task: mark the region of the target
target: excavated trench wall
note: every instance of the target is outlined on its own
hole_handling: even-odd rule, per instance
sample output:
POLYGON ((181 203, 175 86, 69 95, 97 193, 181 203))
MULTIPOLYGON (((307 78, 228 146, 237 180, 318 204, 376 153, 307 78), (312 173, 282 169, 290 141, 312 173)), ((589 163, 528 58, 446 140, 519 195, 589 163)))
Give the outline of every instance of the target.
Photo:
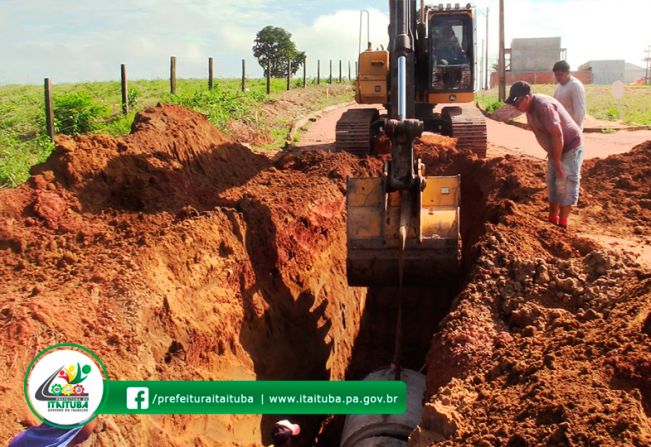
MULTIPOLYGON (((2 358, 8 366, 4 396, 13 409, 1 419, 0 436, 4 442, 26 425, 35 423, 19 392, 23 370, 39 349, 61 341, 81 343, 99 354, 107 366, 112 378, 165 380, 274 379, 344 379, 365 302, 366 290, 349 288, 345 278, 344 185, 347 175, 377 175, 380 161, 364 161, 347 154, 286 154, 275 160, 253 152, 224 136, 202 116, 177 106, 161 106, 140 113, 135 120, 132 135, 121 138, 97 136, 59 137, 55 152, 46 163, 34 169, 30 182, 18 189, 1 191, 0 224, 3 281, 0 308, 3 326, 2 358)), ((271 443, 269 435, 276 416, 172 416, 150 417, 116 416, 102 417, 95 436, 105 445, 157 444, 162 446, 199 445, 255 445, 271 443)), ((324 417, 295 417, 303 428, 302 445, 312 445, 324 417)))
MULTIPOLYGON (((349 288, 345 277, 345 178, 379 174, 382 162, 373 158, 361 159, 345 153, 287 152, 273 159, 251 151, 224 136, 202 116, 177 106, 159 106, 139 114, 129 137, 113 138, 99 136, 61 137, 50 160, 35 169, 29 183, 17 189, 0 191, 0 238, 2 283, 0 359, 7 367, 0 393, 10 409, 0 420, 0 442, 5 442, 24 426, 35 423, 20 394, 22 373, 37 350, 64 341, 84 344, 100 355, 113 378, 165 380, 276 379, 357 379, 390 362, 395 324, 395 290, 349 288)), ((525 235, 496 234, 497 227, 513 224, 538 225, 521 211, 542 188, 531 187, 541 180, 536 169, 518 172, 512 159, 480 160, 470 153, 456 151, 452 140, 426 135, 416 149, 428 168, 428 175, 462 173, 462 226, 464 265, 462 277, 430 289, 413 290, 406 296, 404 364, 415 370, 427 365, 428 396, 435 396, 456 377, 462 378, 488 360, 509 329, 499 313, 499 304, 481 295, 483 285, 493 273, 486 262, 507 262, 484 254, 498 246, 534 246, 525 235)), ((270 428, 278 416, 196 416, 103 416, 91 440, 106 446, 153 444, 161 446, 202 445, 254 446, 270 443, 270 428)), ((298 446, 337 446, 344 418, 299 415, 292 417, 304 427, 298 446)), ((542 247, 550 251, 592 250, 584 245, 560 246, 553 231, 542 247)), ((427 407, 422 433, 438 433, 440 418, 427 407)), ((523 266, 508 264, 495 274, 505 278, 523 266)))
MULTIPOLYGON (((114 378, 170 380, 211 379, 354 379, 389 363, 393 345, 395 290, 348 288, 345 273, 345 178, 380 174, 381 160, 320 152, 286 153, 274 160, 251 151, 225 137, 202 116, 177 106, 159 106, 138 114, 129 137, 115 138, 100 136, 59 137, 56 150, 46 163, 35 168, 31 180, 19 189, 2 191, 0 238, 4 253, 3 272, 9 280, 2 287, 12 298, 2 303, 4 327, 3 353, 20 346, 35 346, 6 361, 17 367, 7 381, 19 385, 21 367, 25 367, 36 350, 56 342, 77 342, 99 353, 114 378)), ((106 445, 133 445, 144 439, 165 446, 184 445, 199 439, 224 445, 253 445, 267 442, 274 416, 221 416, 115 417, 102 418, 101 438, 106 445)), ((406 299, 406 319, 411 329, 405 336, 405 366, 421 369, 434 328, 447 309, 457 285, 442 284, 435 290, 412 291, 406 299)), ((304 428, 302 442, 310 446, 317 437, 324 446, 338 436, 337 422, 321 417, 295 417, 304 428)), ((17 409, 2 420, 2 433, 7 437, 32 420, 18 393, 4 392, 17 409)))

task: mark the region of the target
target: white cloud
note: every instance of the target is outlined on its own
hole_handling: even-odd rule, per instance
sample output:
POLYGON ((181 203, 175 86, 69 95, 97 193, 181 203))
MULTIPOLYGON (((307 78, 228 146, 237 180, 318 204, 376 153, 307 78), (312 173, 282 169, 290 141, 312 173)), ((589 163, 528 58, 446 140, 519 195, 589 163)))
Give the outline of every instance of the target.
MULTIPOLYGON (((333 60, 333 76, 338 76, 338 59, 343 61, 344 76, 347 76, 347 64, 349 60, 353 68, 358 55, 360 11, 345 10, 317 17, 310 26, 305 26, 298 29, 293 36, 297 46, 307 54, 309 69, 308 73, 313 75, 316 68, 316 60, 320 58, 322 78, 328 75, 328 60, 333 60)), ((370 9, 370 38, 375 48, 382 45, 386 48, 388 40, 387 36, 388 16, 376 9, 370 9)), ((366 49, 366 19, 364 19, 364 32, 362 38, 362 50, 366 49)))
MULTIPOLYGON (((375 47, 387 43, 388 14, 386 1, 356 0, 327 2, 308 0, 300 3, 284 0, 137 0, 88 1, 72 3, 68 0, 0 0, 0 58, 6 62, 0 69, 0 83, 41 83, 44 77, 52 77, 56 82, 119 79, 119 63, 126 63, 131 79, 167 78, 171 54, 177 56, 178 74, 184 77, 206 77, 208 56, 215 57, 216 75, 223 77, 238 77, 242 58, 246 59, 249 76, 260 76, 262 72, 251 52, 256 32, 268 25, 280 26, 291 33, 298 48, 306 52, 311 74, 315 71, 316 59, 321 59, 323 69, 327 68, 327 61, 332 59, 336 74, 338 60, 354 62, 357 58, 360 7, 371 11, 371 40, 375 47)), ((570 63, 574 67, 591 59, 622 59, 640 65, 651 39, 647 24, 651 11, 651 0, 627 0, 619 3, 603 0, 505 0, 506 46, 515 37, 561 37, 570 63)), ((491 64, 497 59, 498 27, 498 0, 478 0, 478 47, 484 37, 485 6, 490 5, 490 30, 491 64)))

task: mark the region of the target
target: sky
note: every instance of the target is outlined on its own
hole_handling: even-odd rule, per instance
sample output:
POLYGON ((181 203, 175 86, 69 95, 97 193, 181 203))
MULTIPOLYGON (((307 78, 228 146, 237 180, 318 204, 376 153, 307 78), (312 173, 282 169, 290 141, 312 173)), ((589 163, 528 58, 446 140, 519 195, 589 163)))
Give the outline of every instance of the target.
MULTIPOLYGON (((166 79, 169 75, 169 57, 177 57, 177 78, 207 78, 207 57, 214 57, 216 77, 240 77, 242 59, 246 59, 247 77, 261 77, 262 71, 251 52, 256 33, 267 25, 279 26, 290 32, 298 49, 306 52, 308 59, 308 76, 315 76, 317 59, 321 60, 322 76, 327 76, 328 62, 332 58, 334 75, 338 76, 338 60, 342 59, 346 76, 348 60, 354 66, 358 51, 360 9, 368 9, 370 17, 370 37, 375 48, 387 44, 388 0, 333 0, 149 0, 0 0, 0 84, 39 84, 48 76, 54 83, 119 80, 121 63, 126 64, 130 79, 166 79)), ((567 49, 567 59, 573 69, 585 62, 596 59, 620 59, 644 67, 645 52, 651 44, 651 0, 505 0, 505 41, 508 48, 512 38, 539 37, 561 37, 561 46, 567 49)), ((477 8, 478 49, 485 38, 486 7, 489 9, 489 64, 497 62, 499 0, 479 0, 473 3, 477 8)))

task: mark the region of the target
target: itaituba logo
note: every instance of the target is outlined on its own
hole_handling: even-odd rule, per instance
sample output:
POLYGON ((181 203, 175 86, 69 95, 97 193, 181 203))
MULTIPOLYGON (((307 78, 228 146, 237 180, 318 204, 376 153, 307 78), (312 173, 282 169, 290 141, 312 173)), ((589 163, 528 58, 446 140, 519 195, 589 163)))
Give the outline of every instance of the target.
POLYGON ((69 408, 73 410, 87 408, 89 395, 86 391, 82 383, 88 376, 91 371, 90 363, 82 365, 78 364, 55 369, 53 374, 40 385, 36 392, 35 398, 40 401, 47 401, 49 409, 58 409, 69 408))
POLYGON ((95 413, 101 404, 103 395, 103 376, 97 361, 83 350, 70 349, 66 345, 66 349, 53 349, 44 351, 37 356, 26 376, 26 392, 28 403, 37 416, 47 423, 54 426, 68 426, 80 424, 88 421, 95 413))

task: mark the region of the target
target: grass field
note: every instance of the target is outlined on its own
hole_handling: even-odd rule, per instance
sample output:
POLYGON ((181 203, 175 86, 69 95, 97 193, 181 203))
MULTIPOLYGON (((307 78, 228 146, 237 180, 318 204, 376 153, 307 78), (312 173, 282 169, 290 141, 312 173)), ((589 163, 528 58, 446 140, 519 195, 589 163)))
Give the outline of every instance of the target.
MULTIPOLYGON (((611 86, 588 84, 585 87, 586 93, 587 113, 597 119, 611 121, 621 120, 622 123, 632 125, 651 125, 651 86, 637 85, 626 85, 624 96, 620 99, 616 99, 611 92, 611 86)), ((490 111, 499 105, 497 87, 478 94, 478 100, 481 106, 490 111)), ((550 84, 537 84, 532 86, 532 92, 541 93, 553 96, 555 86, 550 84)))
MULTIPOLYGON (((127 135, 136 112, 160 102, 180 104, 207 115, 216 126, 226 131, 228 122, 233 120, 252 121, 266 129, 271 139, 264 147, 279 147, 284 140, 288 125, 295 117, 278 116, 267 118, 265 123, 259 123, 256 111, 263 102, 275 100, 286 91, 285 79, 273 79, 272 94, 267 98, 265 79, 247 80, 247 91, 242 93, 239 79, 215 81, 215 88, 208 92, 206 80, 189 79, 177 81, 177 95, 169 94, 169 80, 129 81, 130 114, 124 116, 121 112, 120 82, 102 82, 53 85, 53 100, 59 117, 56 121, 59 133, 66 124, 66 105, 73 108, 81 104, 85 106, 86 125, 72 129, 83 129, 83 133, 98 133, 114 135, 127 135)), ((30 167, 45 160, 54 148, 46 135, 44 120, 43 88, 39 86, 0 85, 0 187, 10 187, 18 185, 28 179, 30 167)), ((627 85, 622 99, 614 99, 610 86, 585 85, 589 114, 597 119, 621 122, 634 125, 651 125, 651 86, 627 85)), ((331 95, 323 95, 323 100, 310 104, 311 110, 317 110, 326 106, 351 99, 350 90, 331 95)), ((489 111, 501 105, 497 100, 497 88, 478 93, 478 102, 489 111)), ((553 94, 553 84, 533 85, 533 92, 553 94)), ((293 80, 293 88, 301 87, 301 80, 293 80)), ((317 88, 312 82, 307 88, 317 88)))
MULTIPOLYGON (((207 90, 207 80, 177 80, 176 96, 169 94, 169 80, 139 81, 129 81, 129 94, 130 112, 126 116, 121 113, 121 95, 119 82, 101 82, 53 85, 53 99, 55 112, 59 118, 54 120, 58 133, 65 129, 82 130, 76 133, 97 133, 115 135, 127 135, 136 112, 159 103, 177 103, 207 115, 215 125, 224 130, 230 120, 248 121, 257 119, 256 110, 262 102, 275 100, 286 91, 286 79, 274 79, 271 86, 272 94, 268 97, 266 93, 266 83, 265 79, 247 80, 247 92, 241 92, 241 79, 217 80, 212 91, 207 90), (83 113, 72 116, 65 111, 83 108, 83 113)), ((39 86, 0 85, 0 187, 10 187, 18 185, 28 179, 30 167, 45 160, 54 148, 45 134, 43 88, 39 86)), ((287 132, 287 123, 296 117, 277 117, 269 117, 262 125, 269 133, 272 140, 266 147, 277 147, 281 145, 287 132)), ((329 105, 352 99, 352 90, 338 89, 336 94, 323 95, 323 99, 309 105, 313 111, 329 105)), ((302 80, 292 80, 292 88, 302 87, 302 80)), ((318 88, 312 80, 306 88, 318 88)))

